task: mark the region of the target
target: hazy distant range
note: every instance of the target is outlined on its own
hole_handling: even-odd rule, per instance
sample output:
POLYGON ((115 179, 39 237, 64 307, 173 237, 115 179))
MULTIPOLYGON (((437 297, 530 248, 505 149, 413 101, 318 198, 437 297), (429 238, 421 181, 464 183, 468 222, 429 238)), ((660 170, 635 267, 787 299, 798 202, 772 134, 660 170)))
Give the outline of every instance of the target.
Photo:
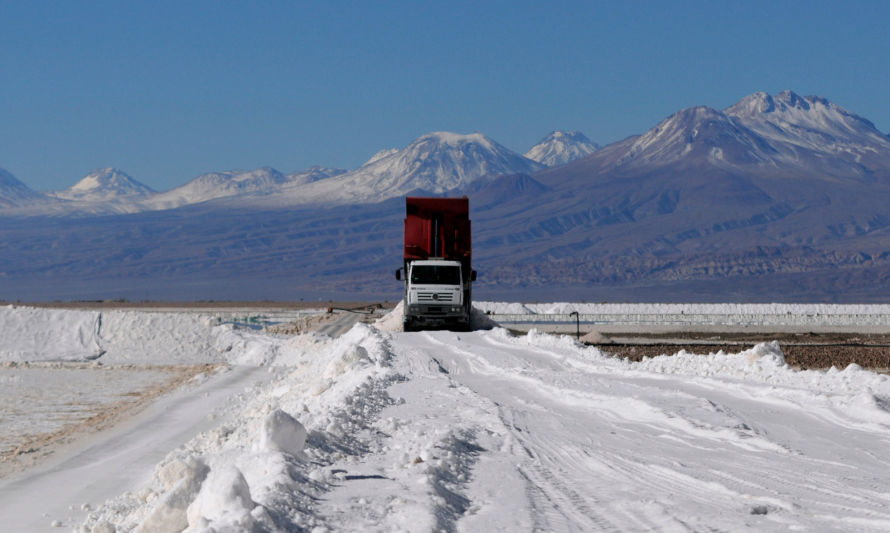
POLYGON ((401 149, 385 149, 354 170, 316 167, 288 174, 270 168, 205 174, 172 191, 154 191, 119 169, 99 169, 64 191, 33 191, 16 177, 0 169, 0 299, 8 301, 94 299, 163 300, 397 300, 402 286, 393 276, 400 259, 405 195, 466 195, 470 198, 478 299, 529 301, 793 301, 882 302, 890 300, 890 138, 867 120, 823 98, 785 91, 776 95, 756 92, 723 111, 701 106, 680 110, 642 134, 600 148, 578 132, 554 131, 524 154, 514 153, 482 134, 430 133, 401 149))

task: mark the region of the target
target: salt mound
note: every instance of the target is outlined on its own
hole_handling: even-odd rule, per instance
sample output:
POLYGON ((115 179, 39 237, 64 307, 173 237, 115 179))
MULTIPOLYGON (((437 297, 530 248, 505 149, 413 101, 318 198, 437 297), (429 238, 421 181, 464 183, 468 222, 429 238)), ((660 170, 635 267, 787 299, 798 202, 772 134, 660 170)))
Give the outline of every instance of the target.
POLYGON ((184 460, 174 460, 159 471, 158 477, 167 490, 146 518, 136 530, 140 533, 161 533, 171 531, 181 531, 188 526, 187 510, 197 494, 209 470, 204 462, 194 459, 184 460))
POLYGON ((3 341, 0 351, 0 362, 66 361, 85 361, 101 357, 102 363, 198 364, 212 362, 225 362, 227 351, 216 349, 217 339, 224 330, 217 327, 208 317, 190 313, 173 313, 125 311, 92 311, 14 307, 0 307, 0 337, 3 341))
POLYGON ((599 332, 594 330, 581 337, 580 340, 583 342, 591 344, 609 344, 613 342, 611 338, 605 336, 599 332))
POLYGON ((787 366, 781 347, 777 341, 772 341, 757 344, 749 350, 741 353, 746 356, 751 363, 759 362, 769 363, 777 367, 782 367, 787 366))
POLYGON ((328 365, 323 372, 322 376, 327 379, 333 379, 344 374, 353 369, 366 364, 370 363, 370 357, 367 350, 363 346, 355 345, 341 344, 341 347, 335 349, 337 355, 328 365))
POLYGON ((0 361, 22 362, 27 361, 77 361, 93 359, 101 355, 104 351, 97 339, 100 326, 100 313, 91 311, 58 310, 8 306, 0 308, 0 336, 3 340, 0 350, 0 361))
POLYGON ((394 309, 376 321, 375 326, 378 330, 396 332, 403 331, 404 301, 400 301, 395 307, 394 309))
POLYGON ((300 422, 284 411, 276 409, 265 418, 262 426, 260 442, 260 449, 270 451, 278 451, 294 455, 299 454, 304 448, 307 436, 307 432, 305 428, 300 422))
POLYGON ((253 531, 257 521, 250 513, 257 505, 252 499, 248 483, 239 469, 230 465, 211 470, 194 502, 189 506, 187 510, 189 531, 215 530, 220 531, 253 531))

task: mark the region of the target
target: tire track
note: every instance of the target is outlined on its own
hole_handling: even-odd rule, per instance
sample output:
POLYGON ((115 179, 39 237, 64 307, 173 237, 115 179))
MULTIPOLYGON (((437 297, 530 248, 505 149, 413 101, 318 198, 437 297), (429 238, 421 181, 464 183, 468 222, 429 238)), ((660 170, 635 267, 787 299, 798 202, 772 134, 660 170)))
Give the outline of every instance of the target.
POLYGON ((881 524, 890 519, 886 487, 890 462, 877 454, 856 451, 882 449, 887 429, 879 422, 859 421, 841 408, 828 389, 804 390, 805 383, 757 382, 757 375, 733 376, 653 372, 623 361, 603 358, 576 345, 546 340, 544 346, 495 334, 430 332, 414 337, 412 347, 428 353, 453 381, 498 404, 498 416, 517 444, 516 458, 534 509, 535 529, 567 531, 663 528, 668 524, 676 530, 733 530, 743 523, 756 527, 779 522, 794 527, 812 527, 821 523, 813 517, 824 515, 841 529, 854 523, 881 524))

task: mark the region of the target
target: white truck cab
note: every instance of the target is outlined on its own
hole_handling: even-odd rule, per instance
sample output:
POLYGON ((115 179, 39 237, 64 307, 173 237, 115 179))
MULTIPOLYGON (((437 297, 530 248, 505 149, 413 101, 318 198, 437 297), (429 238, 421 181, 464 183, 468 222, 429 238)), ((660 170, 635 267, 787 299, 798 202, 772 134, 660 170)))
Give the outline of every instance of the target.
POLYGON ((431 327, 449 327, 466 328, 469 324, 469 312, 464 298, 465 290, 461 262, 448 260, 430 259, 428 260, 416 260, 409 263, 405 281, 406 285, 404 317, 405 331, 431 327))

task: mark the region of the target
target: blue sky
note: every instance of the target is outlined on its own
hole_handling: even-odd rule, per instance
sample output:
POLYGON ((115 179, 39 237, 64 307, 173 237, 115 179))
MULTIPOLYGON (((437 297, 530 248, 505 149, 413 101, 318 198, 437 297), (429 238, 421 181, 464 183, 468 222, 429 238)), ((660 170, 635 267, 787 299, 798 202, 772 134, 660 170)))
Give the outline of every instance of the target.
POLYGON ((403 147, 427 131, 482 132, 509 148, 522 153, 553 129, 575 129, 603 145, 643 132, 679 109, 703 104, 721 109, 758 90, 775 93, 785 89, 822 96, 874 122, 880 131, 890 132, 890 48, 886 30, 890 2, 356 2, 25 2, 0 0, 0 165, 36 190, 66 188, 97 167, 115 166, 159 191, 178 186, 204 172, 272 166, 287 173, 314 165, 355 168, 382 148, 403 147))

